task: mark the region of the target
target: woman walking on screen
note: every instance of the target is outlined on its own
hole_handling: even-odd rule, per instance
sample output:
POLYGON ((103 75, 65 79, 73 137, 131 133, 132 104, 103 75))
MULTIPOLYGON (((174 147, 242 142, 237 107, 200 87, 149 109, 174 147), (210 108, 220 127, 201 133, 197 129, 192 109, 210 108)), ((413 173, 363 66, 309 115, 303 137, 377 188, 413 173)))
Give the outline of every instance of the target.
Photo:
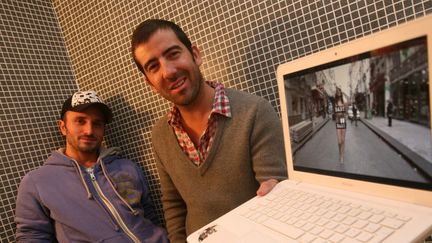
POLYGON ((336 91, 335 95, 334 104, 335 115, 336 127, 337 136, 339 152, 339 162, 342 163, 344 162, 344 149, 346 129, 346 119, 345 115, 346 113, 345 104, 343 99, 343 95, 341 89, 338 87, 336 87, 336 91))

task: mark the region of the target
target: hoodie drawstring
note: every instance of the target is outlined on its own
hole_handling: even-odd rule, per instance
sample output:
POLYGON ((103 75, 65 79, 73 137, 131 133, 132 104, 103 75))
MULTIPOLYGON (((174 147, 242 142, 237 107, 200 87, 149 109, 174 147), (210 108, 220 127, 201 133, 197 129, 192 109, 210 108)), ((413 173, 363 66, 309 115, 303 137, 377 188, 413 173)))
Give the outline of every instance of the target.
POLYGON ((80 179, 81 182, 85 188, 85 189, 87 193, 87 198, 92 200, 93 196, 90 191, 86 183, 85 183, 83 174, 81 169, 77 161, 73 160, 71 161, 73 161, 75 166, 75 170, 78 172, 80 179))
POLYGON ((126 204, 126 205, 132 213, 132 214, 137 215, 139 214, 139 212, 131 207, 129 203, 125 200, 124 199, 118 192, 112 181, 111 177, 107 173, 105 165, 102 159, 100 159, 100 162, 103 174, 104 174, 115 193, 120 199, 122 202, 126 204))

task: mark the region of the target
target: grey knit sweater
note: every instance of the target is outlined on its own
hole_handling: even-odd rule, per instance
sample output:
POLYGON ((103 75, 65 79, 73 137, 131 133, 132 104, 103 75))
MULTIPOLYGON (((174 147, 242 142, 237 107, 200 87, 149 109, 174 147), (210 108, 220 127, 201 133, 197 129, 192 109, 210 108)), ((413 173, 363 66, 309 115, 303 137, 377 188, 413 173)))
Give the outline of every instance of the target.
POLYGON ((185 242, 187 235, 238 206, 242 203, 255 196, 260 182, 273 178, 279 180, 285 179, 287 176, 282 131, 280 120, 271 104, 263 98, 231 89, 225 89, 230 102, 232 117, 230 118, 219 116, 214 142, 204 163, 198 167, 193 164, 184 153, 178 143, 174 131, 168 124, 166 115, 153 128, 152 139, 157 166, 161 181, 162 199, 167 228, 171 242, 185 242))

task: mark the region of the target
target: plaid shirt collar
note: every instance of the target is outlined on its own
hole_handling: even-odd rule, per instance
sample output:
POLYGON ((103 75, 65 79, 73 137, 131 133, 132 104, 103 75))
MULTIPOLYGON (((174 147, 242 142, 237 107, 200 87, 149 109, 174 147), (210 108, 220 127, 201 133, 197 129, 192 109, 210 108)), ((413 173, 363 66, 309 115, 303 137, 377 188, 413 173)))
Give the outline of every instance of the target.
MULTIPOLYGON (((229 100, 225 93, 225 89, 222 83, 206 81, 206 84, 210 85, 211 87, 215 89, 215 95, 212 108, 211 115, 209 116, 211 116, 215 113, 219 114, 226 117, 231 117, 231 114, 229 100)), ((168 121, 169 125, 174 126, 181 126, 181 118, 180 111, 174 104, 168 114, 168 121)))

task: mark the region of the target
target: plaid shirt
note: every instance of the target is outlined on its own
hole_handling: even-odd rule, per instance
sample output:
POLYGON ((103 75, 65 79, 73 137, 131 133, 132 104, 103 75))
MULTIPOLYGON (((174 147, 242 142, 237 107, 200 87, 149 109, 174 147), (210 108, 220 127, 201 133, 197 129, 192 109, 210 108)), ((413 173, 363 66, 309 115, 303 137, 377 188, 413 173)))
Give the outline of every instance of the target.
POLYGON ((213 82, 206 82, 215 89, 215 96, 211 113, 208 120, 207 127, 202 135, 201 135, 197 149, 195 146, 181 124, 181 115, 177 107, 175 106, 172 107, 168 115, 168 121, 169 125, 173 127, 175 133, 180 146, 184 152, 194 164, 198 166, 204 162, 207 156, 213 142, 217 124, 218 116, 221 115, 227 117, 231 117, 231 113, 230 109, 229 100, 225 93, 224 87, 221 83, 213 82))

